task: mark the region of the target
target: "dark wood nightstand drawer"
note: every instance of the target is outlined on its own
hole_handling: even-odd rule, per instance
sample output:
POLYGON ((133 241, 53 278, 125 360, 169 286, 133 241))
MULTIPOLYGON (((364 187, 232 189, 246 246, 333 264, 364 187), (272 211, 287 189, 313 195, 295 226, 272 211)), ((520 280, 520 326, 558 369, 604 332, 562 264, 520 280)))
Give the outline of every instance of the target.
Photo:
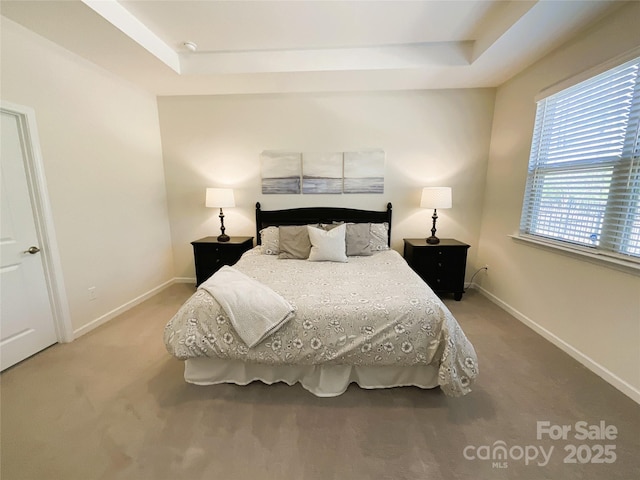
POLYGON ((193 245, 196 276, 196 285, 198 286, 212 275, 224 265, 232 265, 239 260, 242 254, 253 247, 253 237, 231 237, 228 242, 219 242, 216 237, 206 237, 190 243, 193 245))
POLYGON ((441 239, 440 243, 435 245, 427 244, 425 239, 404 239, 404 256, 408 263, 435 292, 452 292, 456 300, 460 300, 464 291, 464 279, 466 267, 466 260, 468 245, 453 239, 441 239))

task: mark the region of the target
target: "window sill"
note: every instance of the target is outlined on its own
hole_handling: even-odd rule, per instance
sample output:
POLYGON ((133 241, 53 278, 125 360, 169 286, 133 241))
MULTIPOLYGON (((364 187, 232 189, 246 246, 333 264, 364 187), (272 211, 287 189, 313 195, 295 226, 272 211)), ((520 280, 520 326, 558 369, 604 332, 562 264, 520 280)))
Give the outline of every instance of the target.
POLYGON ((640 261, 628 260, 624 258, 604 253, 584 249, 578 246, 567 246, 566 244, 528 235, 517 234, 515 235, 509 235, 513 240, 536 247, 573 257, 630 274, 640 275, 640 261))

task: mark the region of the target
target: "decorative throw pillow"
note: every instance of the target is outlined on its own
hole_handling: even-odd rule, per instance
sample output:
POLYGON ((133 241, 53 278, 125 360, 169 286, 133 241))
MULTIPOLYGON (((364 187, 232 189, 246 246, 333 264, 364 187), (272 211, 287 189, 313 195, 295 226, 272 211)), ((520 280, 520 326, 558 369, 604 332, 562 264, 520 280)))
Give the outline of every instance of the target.
POLYGON ((370 223, 347 223, 346 228, 346 250, 347 256, 368 256, 372 255, 371 246, 371 240, 370 223))
POLYGON ((277 255, 279 252, 279 232, 278 227, 270 226, 260 230, 261 242, 261 250, 263 254, 272 255, 277 255))
POLYGON ((280 252, 277 258, 284 259, 308 259, 311 248, 311 245, 306 225, 301 226, 283 226, 279 227, 279 248, 280 252))
POLYGON ((318 228, 308 226, 308 233, 311 244, 311 250, 309 256, 309 261, 322 261, 347 262, 346 249, 346 225, 342 224, 328 231, 318 228))
POLYGON ((388 240, 388 223, 372 223, 370 226, 370 232, 371 236, 370 247, 372 252, 387 250, 389 249, 388 240))

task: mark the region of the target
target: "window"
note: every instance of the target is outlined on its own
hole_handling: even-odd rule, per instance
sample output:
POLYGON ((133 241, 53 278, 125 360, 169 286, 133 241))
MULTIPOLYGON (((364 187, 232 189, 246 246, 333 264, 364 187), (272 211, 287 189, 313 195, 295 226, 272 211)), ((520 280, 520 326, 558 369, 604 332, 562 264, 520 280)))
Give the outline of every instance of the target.
POLYGON ((520 229, 520 233, 557 241, 563 244, 640 262, 640 58, 631 61, 543 99, 538 102, 520 229))

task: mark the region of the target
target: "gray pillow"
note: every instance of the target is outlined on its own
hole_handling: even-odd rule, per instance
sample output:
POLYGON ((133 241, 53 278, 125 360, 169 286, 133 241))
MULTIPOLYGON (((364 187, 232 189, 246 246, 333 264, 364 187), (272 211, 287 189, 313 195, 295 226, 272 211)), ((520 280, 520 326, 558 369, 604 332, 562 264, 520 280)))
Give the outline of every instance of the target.
POLYGON ((308 259, 311 248, 311 244, 308 233, 307 226, 303 225, 304 226, 279 226, 279 251, 278 258, 283 259, 308 259))
POLYGON ((371 239, 370 227, 370 223, 348 223, 346 227, 346 252, 347 256, 368 256, 372 255, 371 247, 370 243, 371 239))

